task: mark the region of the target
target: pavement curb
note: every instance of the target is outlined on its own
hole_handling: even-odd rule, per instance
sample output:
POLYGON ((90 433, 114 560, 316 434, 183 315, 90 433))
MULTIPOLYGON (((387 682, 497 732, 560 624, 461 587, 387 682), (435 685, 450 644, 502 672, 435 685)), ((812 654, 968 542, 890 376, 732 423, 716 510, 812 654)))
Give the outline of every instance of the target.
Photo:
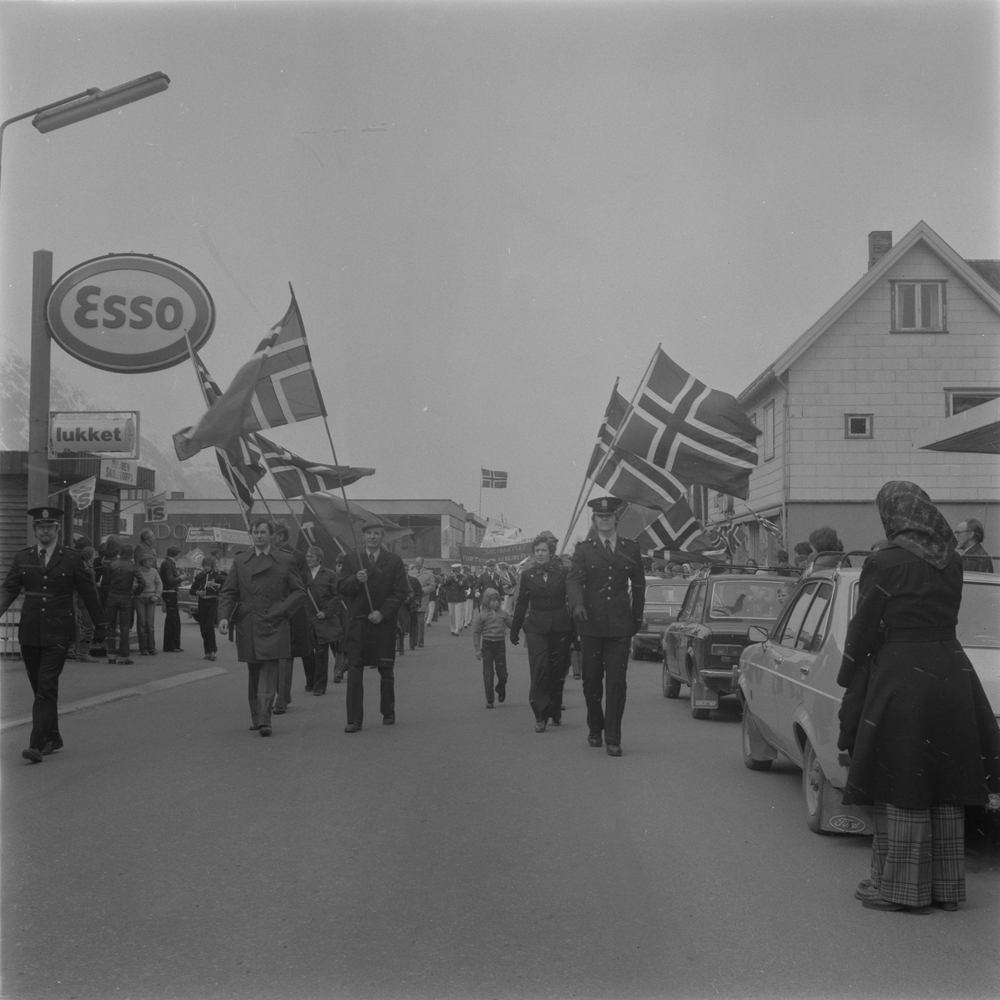
MULTIPOLYGON (((197 670, 156 680, 137 686, 118 689, 69 703, 59 705, 59 717, 87 709, 116 701, 162 691, 184 684, 210 678, 228 672, 223 667, 211 667, 197 670)), ((32 723, 32 717, 28 715, 7 720, 0 722, 0 733, 32 723)))

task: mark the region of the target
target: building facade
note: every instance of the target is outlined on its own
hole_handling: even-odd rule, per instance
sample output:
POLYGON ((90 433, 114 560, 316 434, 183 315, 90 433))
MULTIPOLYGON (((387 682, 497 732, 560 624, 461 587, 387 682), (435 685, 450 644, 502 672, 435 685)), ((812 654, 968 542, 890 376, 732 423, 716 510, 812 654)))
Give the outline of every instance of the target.
POLYGON ((968 517, 978 518, 1000 551, 1000 463, 991 455, 928 450, 920 445, 935 422, 1000 398, 1000 272, 995 261, 965 261, 922 221, 893 247, 891 232, 869 234, 869 270, 839 301, 738 395, 741 402, 762 433, 758 439, 760 457, 746 502, 714 492, 705 497, 708 522, 736 521, 742 525, 747 542, 743 554, 770 561, 780 544, 752 513, 781 527, 787 550, 821 525, 834 526, 847 549, 866 549, 884 535, 873 501, 880 487, 890 479, 912 480, 925 489, 953 525, 968 517))

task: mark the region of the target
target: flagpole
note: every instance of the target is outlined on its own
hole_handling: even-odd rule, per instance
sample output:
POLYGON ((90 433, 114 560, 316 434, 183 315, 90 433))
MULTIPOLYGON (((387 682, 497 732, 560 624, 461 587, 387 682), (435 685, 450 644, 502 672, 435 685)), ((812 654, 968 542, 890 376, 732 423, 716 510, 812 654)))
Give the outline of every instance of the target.
MULTIPOLYGON (((195 371, 197 381, 206 407, 210 410, 211 406, 207 392, 199 371, 189 331, 185 330, 184 334, 190 360, 195 371)), ((234 484, 236 480, 227 454, 216 447, 216 453, 221 456, 229 472, 230 480, 234 484)), ((248 534, 250 531, 250 524, 248 515, 238 497, 236 497, 248 534)))
POLYGON ((657 346, 644 374, 637 387, 622 418, 605 455, 597 469, 590 479, 590 484, 583 502, 575 513, 567 531, 560 554, 565 550, 565 546, 573 530, 582 510, 588 499, 598 476, 603 469, 611 455, 613 447, 617 441, 637 398, 642 386, 646 381, 660 351, 662 347, 662 342, 658 342, 657 346))
MULTIPOLYGON (((560 554, 565 550, 566 544, 578 518, 580 510, 581 499, 589 477, 585 475, 583 480, 575 502, 571 519, 560 554)), ((612 401, 619 385, 620 377, 617 377, 613 388, 612 401)), ((604 428, 604 424, 602 423, 602 432, 604 428)))

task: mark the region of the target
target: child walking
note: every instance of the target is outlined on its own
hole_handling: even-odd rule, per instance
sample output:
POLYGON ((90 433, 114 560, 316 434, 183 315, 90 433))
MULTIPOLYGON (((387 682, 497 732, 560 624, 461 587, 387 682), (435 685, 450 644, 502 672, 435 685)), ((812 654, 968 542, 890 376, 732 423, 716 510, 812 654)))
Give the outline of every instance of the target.
POLYGON ((482 595, 481 608, 473 622, 473 640, 477 660, 482 660, 487 709, 492 709, 494 705, 494 670, 496 675, 496 696, 500 703, 505 702, 507 679, 505 632, 511 626, 511 617, 507 612, 500 610, 501 596, 495 589, 487 588, 482 595))
POLYGON ((155 655, 155 612, 162 595, 162 581, 155 567, 155 555, 146 553, 141 556, 140 573, 144 581, 144 588, 134 599, 138 643, 140 655, 155 655))

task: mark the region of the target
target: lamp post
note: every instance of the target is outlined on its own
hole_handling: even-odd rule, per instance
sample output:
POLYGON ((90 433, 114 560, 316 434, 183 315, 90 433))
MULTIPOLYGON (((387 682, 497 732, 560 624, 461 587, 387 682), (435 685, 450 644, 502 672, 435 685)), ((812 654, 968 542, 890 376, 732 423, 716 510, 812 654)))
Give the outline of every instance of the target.
MULTIPOLYGON (((48 505, 48 422, 50 398, 50 340, 45 317, 45 302, 52 283, 52 253, 45 249, 34 253, 32 285, 32 321, 30 381, 27 504, 29 508, 48 505)), ((142 99, 167 89, 170 79, 160 71, 104 91, 93 88, 10 118, 0 124, 0 161, 2 157, 3 131, 12 123, 33 116, 32 124, 40 132, 45 133, 142 99)), ((32 544, 33 536, 29 521, 26 527, 28 544, 32 544)))
POLYGON ((160 71, 103 91, 93 88, 10 118, 0 124, 0 162, 2 162, 2 147, 3 133, 8 125, 34 115, 32 124, 40 133, 46 133, 73 123, 114 109, 166 90, 169 85, 169 78, 160 71))

